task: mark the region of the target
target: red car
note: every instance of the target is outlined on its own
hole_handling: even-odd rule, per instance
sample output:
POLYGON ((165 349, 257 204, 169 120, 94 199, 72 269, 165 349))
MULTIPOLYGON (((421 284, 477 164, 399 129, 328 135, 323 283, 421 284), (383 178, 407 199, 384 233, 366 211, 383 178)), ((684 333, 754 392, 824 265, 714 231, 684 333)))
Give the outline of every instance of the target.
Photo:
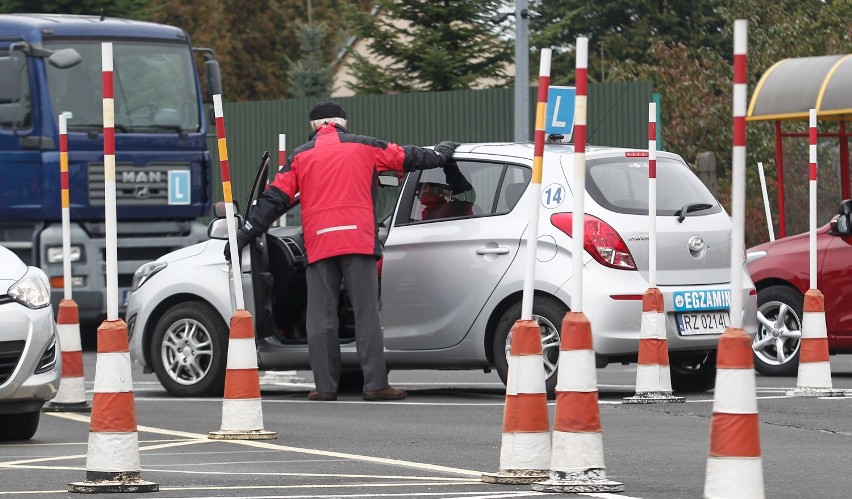
MULTIPOLYGON (((767 375, 797 375, 801 335, 800 331, 804 296, 810 285, 809 260, 809 233, 803 233, 756 246, 748 250, 747 267, 757 290, 757 311, 758 325, 753 344, 755 366, 758 372, 767 375)), ((830 353, 852 353, 852 307, 849 303, 852 291, 852 200, 841 201, 838 214, 826 225, 817 230, 817 286, 824 296, 828 339, 830 353)))

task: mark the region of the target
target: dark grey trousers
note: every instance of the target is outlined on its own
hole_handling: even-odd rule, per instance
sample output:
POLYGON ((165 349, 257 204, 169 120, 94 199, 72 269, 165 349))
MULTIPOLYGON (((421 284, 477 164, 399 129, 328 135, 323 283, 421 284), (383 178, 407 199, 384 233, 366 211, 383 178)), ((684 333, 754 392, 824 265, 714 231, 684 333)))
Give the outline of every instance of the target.
POLYGON ((354 310, 356 345, 359 360, 364 377, 364 391, 381 390, 389 386, 384 354, 383 334, 380 321, 378 299, 378 280, 375 256, 367 255, 340 255, 310 264, 307 268, 307 332, 310 361, 317 390, 323 392, 337 392, 341 367, 339 332, 338 306, 342 277, 354 310))

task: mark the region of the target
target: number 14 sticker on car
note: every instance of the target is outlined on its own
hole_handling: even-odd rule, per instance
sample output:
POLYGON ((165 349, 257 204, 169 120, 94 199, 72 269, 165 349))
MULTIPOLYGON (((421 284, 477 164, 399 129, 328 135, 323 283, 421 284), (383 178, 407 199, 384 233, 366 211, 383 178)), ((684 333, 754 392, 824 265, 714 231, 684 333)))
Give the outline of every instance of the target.
POLYGON ((731 324, 728 311, 730 307, 730 289, 712 289, 703 290, 677 291, 673 293, 674 308, 679 334, 683 336, 713 334, 720 334, 731 324))

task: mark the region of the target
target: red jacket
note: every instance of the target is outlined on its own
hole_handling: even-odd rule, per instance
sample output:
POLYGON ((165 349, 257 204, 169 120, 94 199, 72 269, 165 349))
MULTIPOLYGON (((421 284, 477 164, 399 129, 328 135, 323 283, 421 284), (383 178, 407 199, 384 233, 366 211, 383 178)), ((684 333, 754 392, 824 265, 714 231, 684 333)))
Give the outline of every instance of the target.
POLYGON ((295 197, 296 193, 300 193, 302 213, 302 229, 309 263, 344 254, 367 254, 380 257, 383 251, 378 238, 375 204, 379 185, 377 177, 380 172, 391 170, 399 173, 444 166, 444 159, 433 151, 414 146, 401 146, 371 137, 354 135, 338 125, 326 124, 319 128, 308 142, 297 148, 253 209, 246 227, 251 235, 255 236, 264 231, 285 211, 295 197))

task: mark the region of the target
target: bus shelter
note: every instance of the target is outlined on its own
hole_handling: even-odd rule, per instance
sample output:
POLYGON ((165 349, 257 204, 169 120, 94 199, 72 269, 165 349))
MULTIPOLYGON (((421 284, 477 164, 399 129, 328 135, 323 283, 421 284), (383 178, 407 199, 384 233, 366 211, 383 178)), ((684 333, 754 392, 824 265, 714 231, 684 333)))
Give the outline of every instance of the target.
POLYGON ((774 64, 762 76, 753 93, 746 116, 746 121, 775 121, 778 218, 780 238, 786 235, 784 176, 783 168, 784 162, 783 139, 789 137, 808 137, 809 109, 815 109, 818 121, 831 120, 837 122, 837 132, 819 132, 819 138, 836 138, 839 144, 839 170, 841 199, 850 199, 849 144, 849 135, 846 122, 852 119, 852 54, 784 59, 774 64), (801 125, 787 125, 787 130, 781 129, 784 121, 789 122, 805 122, 805 129, 801 132, 801 125))

